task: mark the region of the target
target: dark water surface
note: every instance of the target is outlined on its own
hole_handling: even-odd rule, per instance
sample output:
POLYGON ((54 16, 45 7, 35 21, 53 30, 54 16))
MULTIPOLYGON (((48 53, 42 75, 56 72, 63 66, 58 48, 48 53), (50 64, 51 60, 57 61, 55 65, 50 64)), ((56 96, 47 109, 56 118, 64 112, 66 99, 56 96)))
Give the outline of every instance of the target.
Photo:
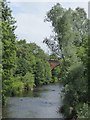
POLYGON ((63 118, 63 115, 62 114, 58 112, 60 106, 62 106, 61 89, 62 91, 63 86, 59 84, 51 84, 49 85, 45 85, 36 89, 32 92, 25 93, 23 96, 24 97, 12 97, 8 98, 8 102, 6 107, 4 108, 3 109, 3 118, 63 118))

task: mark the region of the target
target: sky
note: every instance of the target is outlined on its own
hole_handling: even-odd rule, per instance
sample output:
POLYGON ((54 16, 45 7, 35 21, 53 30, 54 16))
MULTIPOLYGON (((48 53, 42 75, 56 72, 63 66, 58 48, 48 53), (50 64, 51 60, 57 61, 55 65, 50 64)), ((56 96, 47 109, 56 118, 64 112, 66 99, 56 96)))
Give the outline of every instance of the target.
POLYGON ((62 0, 43 0, 42 2, 39 0, 35 1, 37 0, 30 1, 32 0, 9 0, 10 2, 10 7, 12 10, 13 17, 15 18, 17 22, 16 21, 17 29, 15 31, 16 36, 17 34, 17 38, 18 40, 22 39, 26 39, 26 41, 30 43, 30 42, 34 42, 38 45, 47 53, 49 53, 50 52, 48 48, 43 42, 43 40, 47 37, 49 37, 52 33, 52 27, 50 23, 46 22, 44 22, 44 17, 45 19, 46 14, 51 8, 52 7, 58 2, 62 5, 62 7, 66 8, 68 9, 69 7, 73 9, 74 9, 79 6, 79 7, 84 8, 87 13, 88 13, 88 1, 86 0, 82 2, 79 0, 75 0, 75 2, 71 2, 71 0, 67 2, 67 0, 65 0, 63 3, 62 0))

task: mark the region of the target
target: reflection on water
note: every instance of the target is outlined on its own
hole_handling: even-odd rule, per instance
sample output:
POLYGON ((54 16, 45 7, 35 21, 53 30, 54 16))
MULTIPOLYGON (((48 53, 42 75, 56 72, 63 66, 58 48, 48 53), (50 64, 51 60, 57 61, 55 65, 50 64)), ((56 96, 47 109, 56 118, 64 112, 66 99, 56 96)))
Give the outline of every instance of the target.
POLYGON ((63 85, 55 84, 49 84, 51 85, 47 85, 37 88, 32 92, 31 91, 23 94, 23 97, 12 97, 8 98, 8 103, 6 107, 4 108, 3 109, 3 117, 8 118, 61 118, 64 116, 58 112, 58 108, 62 105, 62 100, 60 94, 61 94, 62 86, 63 85))

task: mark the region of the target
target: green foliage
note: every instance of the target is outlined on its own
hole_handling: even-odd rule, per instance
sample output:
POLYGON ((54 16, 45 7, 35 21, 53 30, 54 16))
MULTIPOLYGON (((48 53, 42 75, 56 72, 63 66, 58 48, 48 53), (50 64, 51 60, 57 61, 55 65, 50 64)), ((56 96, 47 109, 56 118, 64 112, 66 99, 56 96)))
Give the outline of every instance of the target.
POLYGON ((2 65, 3 69, 2 73, 3 71, 2 76, 2 81, 3 93, 2 97, 3 101, 4 104, 5 102, 4 103, 5 97, 6 94, 7 96, 7 92, 9 94, 10 87, 9 87, 12 82, 12 80, 11 80, 15 70, 15 66, 16 52, 16 47, 15 45, 16 37, 14 33, 14 31, 16 27, 14 24, 15 22, 14 18, 12 17, 10 8, 8 6, 8 2, 7 4, 6 0, 5 0, 1 2, 2 6, 2 19, 1 23, 2 27, 2 37, 3 35, 2 40, 2 65))
POLYGON ((58 82, 59 81, 61 77, 61 73, 60 66, 58 66, 52 70, 52 82, 58 82))
POLYGON ((8 4, 5 0, 1 3, 2 5, 2 21, 0 21, 0 26, 2 26, 2 37, 3 35, 2 41, 2 45, 1 42, 0 43, 0 49, 1 51, 1 47, 3 50, 0 53, 0 58, 2 57, 2 61, 0 63, 2 62, 2 66, 1 64, 0 67, 0 77, 2 73, 2 81, 3 89, 2 93, 3 103, 4 105, 6 103, 5 98, 6 100, 6 96, 14 96, 19 94, 23 92, 24 89, 31 90, 33 90, 33 87, 36 85, 40 85, 47 84, 51 82, 51 71, 48 61, 47 63, 47 58, 49 58, 50 57, 46 54, 44 52, 41 48, 34 43, 26 43, 26 40, 21 40, 16 42, 16 37, 14 33, 15 29, 16 29, 15 22, 16 22, 12 16, 12 12, 8 6, 8 4), (1 55, 2 54, 2 56, 1 55))
POLYGON ((32 73, 28 72, 27 72, 25 76, 24 75, 22 82, 23 80, 24 85, 24 88, 28 90, 33 90, 33 86, 35 85, 34 82, 34 77, 32 73))
POLYGON ((78 117, 78 120, 81 119, 85 119, 90 118, 90 111, 89 113, 90 109, 87 103, 82 103, 84 104, 81 103, 77 105, 76 108, 77 113, 78 117))
POLYGON ((44 72, 45 79, 45 83, 43 84, 50 84, 48 83, 52 82, 52 74, 51 70, 50 65, 47 61, 43 61, 45 73, 44 72))
MULTIPOLYGON (((10 8, 8 6, 8 2, 5 0, 3 0, 2 5, 2 21, 0 21, 0 27, 2 27, 2 45, 0 41, 0 50, 2 49, 2 51, 0 51, 0 58, 2 57, 2 61, 0 63, 0 78, 2 75, 2 83, 3 89, 2 93, 3 103, 4 105, 6 102, 6 97, 9 96, 13 96, 21 94, 25 89, 29 90, 33 90, 33 87, 36 86, 46 84, 48 84, 53 81, 52 80, 52 75, 50 66, 47 60, 49 59, 49 56, 50 55, 45 54, 43 50, 38 46, 34 43, 27 43, 25 39, 24 40, 16 41, 16 37, 14 33, 14 32, 16 28, 15 24, 16 22, 14 18, 12 16, 12 12, 10 8), (2 62, 2 66, 1 64, 2 62)), ((57 75, 55 73, 55 79, 53 82, 56 82, 59 75, 59 71, 60 70, 56 69, 57 75)), ((51 57, 57 58, 57 56, 53 55, 51 57)))
POLYGON ((20 77, 13 77, 12 79, 13 83, 12 81, 10 92, 12 97, 13 96, 18 95, 22 93, 24 89, 24 83, 22 82, 20 77))
POLYGON ((45 84, 50 83, 51 79, 51 71, 49 63, 47 61, 48 56, 47 56, 41 48, 34 43, 26 43, 25 40, 21 40, 17 42, 17 64, 16 75, 19 75, 24 76, 24 75, 28 73, 26 72, 31 72, 33 75, 35 80, 34 80, 35 82, 36 87, 37 85, 41 85, 45 84))
POLYGON ((41 85, 45 84, 50 83, 51 79, 51 69, 49 63, 47 61, 48 56, 47 56, 41 48, 34 43, 26 43, 26 41, 25 40, 21 40, 17 42, 17 67, 16 69, 15 76, 19 76, 18 75, 22 76, 22 77, 27 75, 28 72, 33 74, 34 80, 36 87, 37 85, 41 85))
POLYGON ((54 53, 50 55, 49 58, 50 59, 55 59, 56 60, 57 59, 58 61, 58 56, 54 53))
POLYGON ((49 63, 43 60, 38 59, 36 62, 36 67, 35 71, 36 69, 35 74, 35 83, 36 85, 40 85, 47 84, 51 82, 51 71, 49 63))
MULTIPOLYGON (((78 117, 83 117, 87 112, 86 107, 88 105, 84 104, 88 101, 87 94, 88 96, 88 91, 87 70, 87 61, 88 55, 87 57, 88 45, 88 22, 87 16, 83 8, 77 8, 74 10, 70 9, 70 8, 67 10, 63 8, 62 7, 60 4, 56 4, 47 14, 46 22, 47 21, 52 23, 53 29, 55 33, 52 37, 50 35, 50 39, 46 38, 44 41, 52 51, 53 52, 61 56, 62 58, 61 71, 62 77, 62 81, 64 85, 64 92, 65 94, 64 99, 64 103, 65 109, 64 111, 66 116, 70 116, 70 113, 72 117, 77 117, 76 115, 78 111, 78 117), (83 115, 80 113, 79 108, 76 109, 76 105, 78 106, 80 102, 81 103, 85 106, 84 107, 83 114, 83 115), (73 109, 71 113, 70 111, 68 110, 71 108, 73 109), (52 49, 55 48, 57 49, 52 49), (85 112, 86 110, 86 113, 85 112)), ((81 108, 82 110, 83 106, 80 106, 80 110, 81 108)))
POLYGON ((42 61, 38 59, 36 63, 36 66, 35 71, 36 69, 35 74, 35 84, 38 85, 42 85, 44 83, 45 79, 44 75, 45 71, 44 73, 45 69, 44 71, 44 66, 42 61))
POLYGON ((2 64, 0 64, 0 79, 2 76, 2 64))
POLYGON ((16 74, 21 74, 19 75, 23 76, 27 73, 28 69, 27 71, 28 64, 26 60, 21 58, 20 57, 17 61, 17 65, 16 74))

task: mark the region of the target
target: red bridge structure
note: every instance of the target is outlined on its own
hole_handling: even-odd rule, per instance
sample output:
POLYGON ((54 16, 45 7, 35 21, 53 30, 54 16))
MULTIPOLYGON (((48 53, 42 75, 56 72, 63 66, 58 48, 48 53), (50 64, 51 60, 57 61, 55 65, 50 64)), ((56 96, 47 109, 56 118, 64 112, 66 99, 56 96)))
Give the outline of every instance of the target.
POLYGON ((51 59, 49 60, 48 61, 50 65, 52 71, 55 67, 56 67, 60 65, 60 61, 59 60, 51 59))

